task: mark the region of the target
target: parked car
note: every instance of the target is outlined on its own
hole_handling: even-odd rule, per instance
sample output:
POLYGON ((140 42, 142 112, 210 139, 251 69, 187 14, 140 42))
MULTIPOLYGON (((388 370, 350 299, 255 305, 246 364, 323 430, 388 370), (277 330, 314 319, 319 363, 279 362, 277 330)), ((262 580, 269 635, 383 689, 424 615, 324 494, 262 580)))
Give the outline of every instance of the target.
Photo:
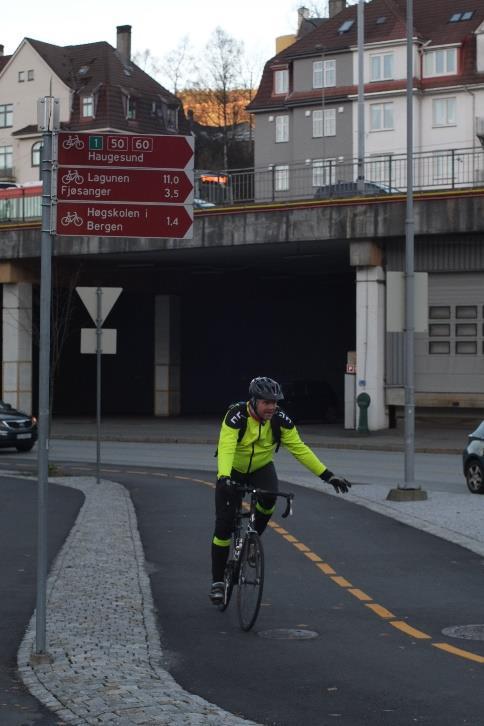
POLYGON ((195 209, 200 209, 211 208, 217 206, 213 203, 196 197, 193 200, 193 205, 195 209))
MULTIPOLYGON (((314 196, 315 199, 337 198, 355 196, 359 194, 357 181, 339 181, 316 189, 314 196)), ((364 181, 363 195, 372 195, 395 194, 402 193, 398 189, 379 182, 364 181)))
POLYGON ((13 188, 20 186, 18 184, 14 182, 0 181, 0 189, 13 188))
POLYGON ((470 493, 479 494, 484 494, 484 421, 482 421, 476 429, 468 437, 469 441, 463 452, 463 470, 470 493))
POLYGON ((337 395, 331 385, 325 381, 313 380, 298 380, 281 383, 284 395, 282 406, 283 410, 294 420, 296 424, 306 421, 317 421, 329 423, 333 423, 337 420, 339 411, 337 395))
POLYGON ((37 419, 12 407, 9 403, 0 400, 0 447, 14 447, 20 452, 30 451, 33 447, 38 438, 37 419))

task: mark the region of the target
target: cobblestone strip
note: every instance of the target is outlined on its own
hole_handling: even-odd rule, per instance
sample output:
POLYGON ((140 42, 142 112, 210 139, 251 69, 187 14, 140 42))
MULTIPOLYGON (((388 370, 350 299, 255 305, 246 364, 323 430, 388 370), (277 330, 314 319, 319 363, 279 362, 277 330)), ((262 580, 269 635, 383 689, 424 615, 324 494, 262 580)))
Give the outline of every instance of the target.
POLYGON ((98 486, 92 478, 64 478, 55 482, 81 490, 86 498, 75 524, 52 568, 47 585, 47 646, 52 663, 32 665, 29 658, 35 649, 35 613, 32 618, 18 653, 19 672, 31 693, 57 715, 58 719, 70 724, 115 724, 119 726, 155 725, 178 726, 257 726, 252 722, 239 718, 200 698, 183 690, 161 666, 162 653, 156 623, 149 579, 144 568, 145 561, 134 509, 128 492, 123 486, 105 480, 98 486))

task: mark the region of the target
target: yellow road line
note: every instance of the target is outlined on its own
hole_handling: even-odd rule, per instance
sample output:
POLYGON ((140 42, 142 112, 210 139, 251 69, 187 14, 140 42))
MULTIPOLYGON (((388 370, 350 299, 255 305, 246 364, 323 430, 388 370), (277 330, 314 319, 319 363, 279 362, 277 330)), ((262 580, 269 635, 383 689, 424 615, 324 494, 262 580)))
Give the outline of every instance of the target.
POLYGON ((321 558, 318 555, 311 551, 307 551, 304 553, 306 557, 308 557, 311 561, 316 562, 322 562, 321 558))
POLYGON ((431 636, 425 633, 410 626, 406 622, 399 620, 394 620, 389 623, 394 627, 400 630, 406 634, 417 639, 431 639, 431 636))
POLYGON ((456 647, 446 643, 432 643, 433 647, 437 648, 463 658, 479 663, 484 663, 484 657, 462 649, 456 647))
POLYGON ((331 578, 335 583, 344 588, 351 587, 352 587, 352 584, 347 580, 343 577, 334 575, 331 578))
POLYGON ((332 575, 336 574, 334 569, 331 566, 324 562, 320 562, 322 563, 316 563, 318 568, 324 572, 324 574, 331 575, 332 575))
POLYGON ((294 543, 294 545, 296 548, 302 552, 310 552, 310 550, 307 546, 300 542, 296 542, 298 543, 294 543))
POLYGON ((371 597, 361 590, 357 588, 350 588, 352 589, 347 590, 359 600, 362 601, 371 601, 372 599, 371 597))
POLYGON ((378 604, 374 603, 368 603, 366 606, 374 612, 381 617, 385 619, 395 618, 394 614, 382 606, 378 604))
POLYGON ((287 535, 283 535, 286 540, 292 543, 294 543, 298 542, 297 538, 292 535, 288 534, 287 535))

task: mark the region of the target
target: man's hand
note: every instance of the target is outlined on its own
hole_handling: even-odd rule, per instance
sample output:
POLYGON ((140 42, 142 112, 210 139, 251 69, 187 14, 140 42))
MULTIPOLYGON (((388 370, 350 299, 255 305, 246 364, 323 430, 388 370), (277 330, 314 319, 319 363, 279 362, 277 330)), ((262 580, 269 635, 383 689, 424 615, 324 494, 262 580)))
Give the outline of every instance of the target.
POLYGON ((222 476, 217 479, 217 484, 218 484, 226 489, 228 491, 234 491, 237 485, 237 482, 231 479, 230 477, 226 476, 222 476))
POLYGON ((347 493, 352 484, 343 477, 337 476, 332 473, 328 468, 319 477, 328 484, 332 485, 337 493, 347 493))

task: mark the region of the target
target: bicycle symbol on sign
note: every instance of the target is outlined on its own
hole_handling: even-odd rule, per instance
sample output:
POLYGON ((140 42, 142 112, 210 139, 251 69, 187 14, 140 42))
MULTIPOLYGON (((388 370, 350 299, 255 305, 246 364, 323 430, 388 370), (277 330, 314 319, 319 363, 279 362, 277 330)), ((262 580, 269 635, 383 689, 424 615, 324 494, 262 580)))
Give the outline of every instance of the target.
POLYGON ((79 173, 77 169, 70 169, 62 178, 62 184, 68 184, 72 181, 79 185, 84 182, 83 176, 79 173))
POLYGON ((61 225, 66 226, 73 224, 76 226, 82 226, 83 221, 82 217, 80 217, 76 211, 72 212, 67 212, 65 216, 61 218, 61 225))
POLYGON ((64 140, 62 145, 64 149, 69 149, 74 148, 80 150, 84 148, 84 142, 80 139, 78 135, 70 135, 64 140))

